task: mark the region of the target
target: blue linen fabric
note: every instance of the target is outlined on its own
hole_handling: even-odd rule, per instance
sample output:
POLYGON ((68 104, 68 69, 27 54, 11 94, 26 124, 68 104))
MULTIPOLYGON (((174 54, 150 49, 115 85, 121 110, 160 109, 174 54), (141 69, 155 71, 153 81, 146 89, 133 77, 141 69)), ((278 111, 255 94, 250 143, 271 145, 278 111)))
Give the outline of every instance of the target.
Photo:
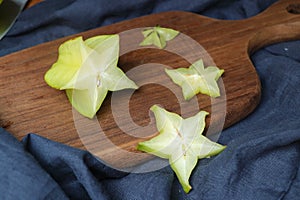
MULTIPOLYGON (((184 193, 176 177, 170 167, 151 172, 139 174, 121 172, 105 165, 95 158, 88 152, 72 148, 33 134, 29 134, 20 142, 4 129, 0 129, 0 199, 123 199, 127 200, 154 199, 202 199, 206 200, 231 199, 245 200, 298 199, 300 192, 300 100, 300 41, 294 41, 271 45, 260 50, 251 57, 260 77, 262 85, 262 97, 260 105, 250 116, 222 132, 219 142, 228 146, 220 155, 199 161, 190 179, 193 190, 188 194, 184 193)), ((144 15, 170 10, 183 10, 221 19, 242 19, 256 15, 276 1, 240 0, 214 0, 194 1, 190 0, 174 1, 145 1, 101 0, 80 1, 70 0, 47 0, 37 5, 24 11, 9 33, 0 43, 0 55, 4 55, 21 49, 68 35, 84 31, 93 28, 144 15)))

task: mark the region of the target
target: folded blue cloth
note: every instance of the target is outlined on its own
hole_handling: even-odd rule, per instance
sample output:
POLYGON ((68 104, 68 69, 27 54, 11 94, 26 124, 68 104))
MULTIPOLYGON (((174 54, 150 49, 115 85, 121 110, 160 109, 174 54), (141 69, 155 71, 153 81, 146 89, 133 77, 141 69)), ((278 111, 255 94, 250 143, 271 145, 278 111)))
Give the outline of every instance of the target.
MULTIPOLYGON (((220 155, 207 159, 200 160, 192 175, 190 180, 193 190, 188 194, 184 193, 176 177, 170 167, 151 172, 138 174, 121 172, 106 166, 87 152, 72 148, 49 140, 34 134, 30 134, 20 143, 3 129, 0 129, 0 199, 122 199, 126 200, 155 199, 230 199, 260 200, 281 199, 298 199, 300 192, 300 113, 300 41, 294 41, 271 45, 257 52, 251 57, 260 77, 262 85, 262 97, 261 102, 256 111, 242 121, 222 132, 219 142, 229 146, 220 155)), ((241 19, 256 15, 274 2, 274 0, 261 1, 257 0, 223 1, 219 0, 203 1, 182 0, 168 1, 144 1, 100 0, 81 1, 69 0, 53 0, 46 1, 23 12, 16 24, 6 37, 0 42, 0 56, 40 43, 93 28, 144 15, 169 10, 186 10, 212 17, 224 19, 241 19)))

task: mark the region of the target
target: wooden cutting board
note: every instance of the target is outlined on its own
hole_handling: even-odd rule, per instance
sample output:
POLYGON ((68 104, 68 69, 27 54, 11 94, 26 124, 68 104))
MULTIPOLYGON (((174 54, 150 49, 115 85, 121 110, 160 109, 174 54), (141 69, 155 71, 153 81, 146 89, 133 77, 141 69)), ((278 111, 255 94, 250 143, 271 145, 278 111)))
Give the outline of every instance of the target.
POLYGON ((249 57, 254 51, 268 44, 300 38, 300 0, 286 0, 278 2, 257 16, 243 20, 227 21, 213 19, 187 12, 175 11, 150 15, 92 30, 46 43, 5 56, 0 58, 0 117, 2 126, 19 139, 30 133, 35 133, 55 141, 81 149, 87 149, 104 161, 116 167, 126 167, 138 164, 150 157, 146 154, 135 150, 137 143, 155 135, 156 131, 153 117, 149 110, 152 104, 159 104, 168 110, 180 114, 186 117, 194 115, 201 109, 211 113, 207 120, 206 133, 211 136, 241 120, 251 113, 259 103, 261 90, 259 78, 249 57), (57 59, 58 54, 57 49, 62 42, 80 35, 86 38, 104 34, 121 34, 121 54, 118 66, 129 73, 129 77, 138 83, 141 87, 136 91, 123 91, 109 94, 97 115, 97 119, 91 120, 82 117, 73 110, 64 92, 50 88, 44 81, 43 77, 45 73, 57 59), (169 78, 160 70, 166 67, 187 67, 199 58, 203 59, 206 65, 214 64, 226 71, 219 82, 221 90, 221 97, 213 99, 201 94, 188 102, 183 102, 179 87, 172 86, 169 78), (180 37, 168 43, 168 47, 164 50, 152 48, 139 48, 138 44, 143 38, 140 31, 145 27, 152 27, 157 25, 174 29, 181 32, 180 37))

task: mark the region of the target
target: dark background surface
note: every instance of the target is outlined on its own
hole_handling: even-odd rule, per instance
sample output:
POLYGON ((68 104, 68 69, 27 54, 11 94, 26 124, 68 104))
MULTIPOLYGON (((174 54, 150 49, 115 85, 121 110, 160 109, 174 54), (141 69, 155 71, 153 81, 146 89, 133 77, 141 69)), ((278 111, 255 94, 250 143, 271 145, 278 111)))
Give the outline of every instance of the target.
MULTIPOLYGON (((262 100, 255 112, 245 119, 222 133, 219 142, 228 146, 223 153, 215 157, 199 161, 190 180, 193 189, 189 194, 185 194, 170 167, 156 171, 142 174, 129 174, 112 169, 104 165, 87 152, 71 148, 40 137, 34 134, 29 134, 21 143, 3 129, 0 129, 0 199, 129 199, 232 199, 298 199, 300 192, 300 174, 299 170, 300 160, 300 54, 300 41, 292 41, 269 46, 258 51, 251 57, 260 77, 262 85, 262 100)), ((24 11, 6 37, 0 41, 0 55, 8 54, 31 46, 58 38, 120 21, 153 13, 171 10, 185 10, 220 19, 241 19, 253 16, 270 6, 275 0, 262 1, 258 0, 211 0, 195 1, 189 0, 149 1, 97 0, 47 0, 24 11)))

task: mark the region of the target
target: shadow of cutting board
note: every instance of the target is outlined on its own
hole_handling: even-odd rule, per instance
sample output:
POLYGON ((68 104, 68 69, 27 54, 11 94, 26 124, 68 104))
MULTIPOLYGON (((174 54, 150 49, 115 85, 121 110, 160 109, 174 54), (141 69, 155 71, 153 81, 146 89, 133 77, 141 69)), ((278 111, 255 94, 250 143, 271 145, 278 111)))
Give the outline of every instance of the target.
POLYGON ((162 13, 146 16, 104 27, 99 28, 46 43, 5 56, 0 58, 0 119, 3 126, 20 140, 28 133, 35 133, 55 141, 78 148, 87 149, 107 163, 117 167, 126 167, 139 164, 150 156, 135 150, 137 143, 151 137, 156 134, 155 123, 149 109, 153 104, 159 104, 168 110, 180 114, 185 117, 194 116, 200 109, 210 112, 207 122, 206 135, 216 136, 222 129, 230 126, 244 118, 252 112, 259 103, 261 90, 259 78, 249 57, 254 51, 266 45, 282 41, 300 39, 300 0, 287 0, 276 3, 262 13, 249 19, 233 21, 216 20, 191 13, 176 11, 162 13), (64 92, 53 89, 46 85, 43 79, 45 73, 57 59, 57 50, 60 44, 68 39, 80 36, 86 38, 103 34, 120 34, 121 56, 118 64, 141 88, 136 91, 125 91, 110 93, 97 114, 97 119, 90 120, 83 117, 73 110, 64 92), (214 64, 226 71, 218 83, 221 89, 221 97, 213 99, 201 94, 187 103, 182 100, 180 89, 170 83, 170 79, 160 70, 166 67, 187 67, 201 57, 207 65, 214 64), (152 27, 157 25, 174 29, 182 32, 178 38, 168 43, 168 47, 163 51, 153 47, 141 48, 137 45, 143 38, 140 31, 145 27, 152 27))

